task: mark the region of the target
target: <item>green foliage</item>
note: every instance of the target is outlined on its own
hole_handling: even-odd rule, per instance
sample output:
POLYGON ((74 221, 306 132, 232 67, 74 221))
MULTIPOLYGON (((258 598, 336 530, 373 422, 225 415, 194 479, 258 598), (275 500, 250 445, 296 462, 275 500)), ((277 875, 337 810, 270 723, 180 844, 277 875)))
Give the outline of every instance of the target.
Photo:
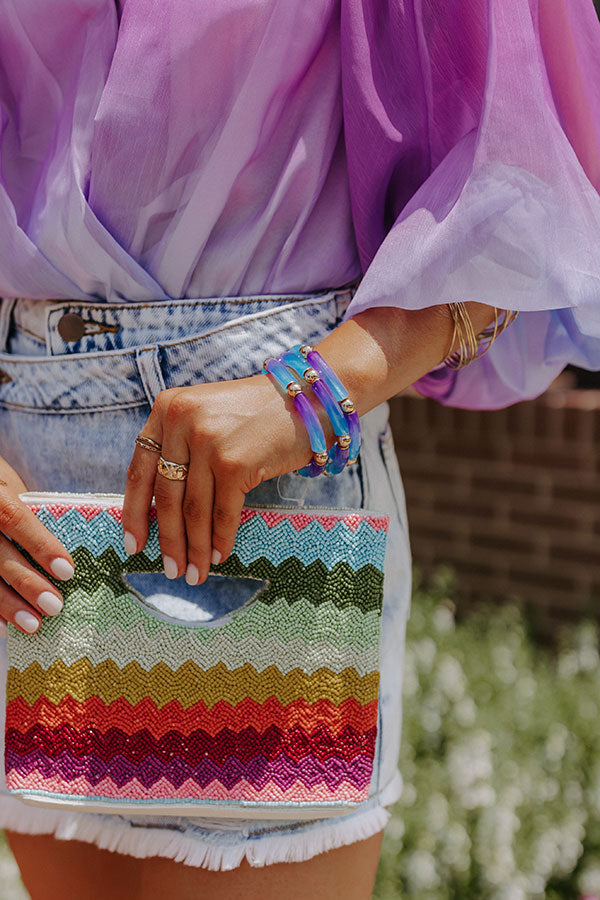
POLYGON ((406 786, 386 831, 375 896, 379 900, 531 900, 575 900, 583 894, 600 893, 600 677, 597 627, 587 622, 570 630, 557 650, 541 649, 530 640, 518 607, 486 608, 458 623, 454 613, 452 577, 441 571, 432 591, 415 590, 406 653, 403 745, 401 767, 406 786))

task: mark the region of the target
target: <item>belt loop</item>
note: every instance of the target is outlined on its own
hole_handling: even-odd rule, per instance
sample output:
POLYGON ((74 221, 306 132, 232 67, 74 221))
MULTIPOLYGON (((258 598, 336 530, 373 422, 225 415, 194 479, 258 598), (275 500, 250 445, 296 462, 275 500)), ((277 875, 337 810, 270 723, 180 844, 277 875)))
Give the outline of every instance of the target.
POLYGON ((152 407, 157 396, 166 387, 158 356, 159 353, 158 346, 155 345, 135 350, 135 356, 138 370, 145 393, 150 407, 152 407))
POLYGON ((8 348, 7 344, 11 323, 13 309, 17 301, 16 298, 0 298, 0 352, 6 352, 8 348))

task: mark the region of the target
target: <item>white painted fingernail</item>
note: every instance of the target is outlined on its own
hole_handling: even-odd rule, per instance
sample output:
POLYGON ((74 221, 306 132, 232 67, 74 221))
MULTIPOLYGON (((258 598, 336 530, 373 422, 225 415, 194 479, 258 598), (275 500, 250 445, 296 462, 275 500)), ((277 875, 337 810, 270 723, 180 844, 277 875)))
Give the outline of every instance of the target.
POLYGON ((63 602, 60 598, 48 591, 43 591, 37 599, 37 605, 43 613, 52 616, 58 614, 61 610, 63 606, 63 602))
POLYGON ((186 572, 185 579, 188 585, 197 585, 199 580, 199 570, 194 564, 190 563, 187 567, 186 572))
POLYGON ((165 576, 169 579, 173 579, 177 578, 178 574, 178 566, 175 560, 167 556, 163 556, 163 564, 164 572, 165 576))
POLYGON ((74 575, 74 568, 68 561, 63 558, 55 558, 50 564, 50 568, 55 577, 61 580, 68 580, 74 575))
POLYGON ((21 628, 24 631, 28 633, 33 633, 39 628, 39 622, 37 618, 25 610, 20 610, 15 613, 14 620, 15 624, 21 628))
POLYGON ((137 541, 135 537, 131 532, 125 531, 124 534, 124 546, 125 552, 129 555, 135 555, 137 552, 137 541))
POLYGON ((211 563, 214 565, 218 565, 221 560, 222 556, 220 552, 218 550, 214 549, 213 550, 211 556, 211 563))
POLYGON ((0 637, 6 637, 8 632, 6 623, 4 620, 0 620, 0 637))

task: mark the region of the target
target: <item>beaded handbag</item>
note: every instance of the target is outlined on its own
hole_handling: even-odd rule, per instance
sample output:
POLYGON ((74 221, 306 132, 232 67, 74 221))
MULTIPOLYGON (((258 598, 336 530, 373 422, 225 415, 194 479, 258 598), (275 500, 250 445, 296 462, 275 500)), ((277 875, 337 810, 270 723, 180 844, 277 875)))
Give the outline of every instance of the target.
POLYGON ((213 622, 182 622, 165 615, 128 584, 127 573, 162 573, 155 508, 151 512, 149 538, 142 552, 130 557, 124 552, 121 522, 122 495, 32 493, 20 495, 46 527, 61 540, 75 559, 75 574, 69 582, 54 582, 66 598, 63 609, 56 617, 44 617, 39 632, 30 636, 9 625, 5 764, 8 789, 29 803, 94 811, 261 817, 316 818, 345 813, 369 797, 377 736, 380 638, 383 577, 388 518, 367 512, 329 509, 244 508, 232 555, 210 574, 260 580, 255 594, 241 607, 213 622))

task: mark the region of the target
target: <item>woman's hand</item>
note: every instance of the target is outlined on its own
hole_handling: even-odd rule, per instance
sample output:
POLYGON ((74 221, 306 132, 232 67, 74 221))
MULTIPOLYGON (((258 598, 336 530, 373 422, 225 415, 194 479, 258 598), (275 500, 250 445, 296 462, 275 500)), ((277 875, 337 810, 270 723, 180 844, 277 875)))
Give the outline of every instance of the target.
MULTIPOLYGON (((165 573, 170 579, 185 573, 187 582, 194 585, 207 579, 210 564, 224 560, 232 550, 246 493, 261 482, 302 467, 310 461, 311 451, 307 433, 289 398, 284 397, 265 374, 244 379, 165 390, 157 398, 142 434, 161 444, 163 459, 190 465, 187 482, 170 481, 157 473, 158 454, 136 446, 128 472, 123 515, 126 551, 132 554, 142 549, 147 539, 149 510, 153 494, 156 499, 160 543, 165 573)), ((450 352, 453 332, 449 310, 443 306, 413 311, 388 307, 370 309, 336 327, 317 347, 343 381, 360 416, 426 374, 450 352)), ((467 306, 477 333, 493 319, 492 307, 470 301, 467 306)), ((330 446, 334 439, 328 418, 316 401, 315 405, 330 446)))
POLYGON ((74 573, 73 559, 60 542, 36 517, 32 511, 17 497, 19 493, 28 490, 20 477, 4 460, 0 459, 0 634, 6 635, 6 622, 10 621, 24 633, 36 632, 40 624, 40 614, 56 615, 63 605, 62 597, 55 587, 27 561, 11 541, 17 542, 49 573, 59 580, 68 580, 74 573))
POLYGON ((153 494, 156 501, 160 544, 166 577, 174 578, 185 573, 189 585, 206 581, 211 561, 215 564, 225 559, 232 550, 246 493, 263 481, 302 467, 310 461, 311 451, 307 433, 292 404, 264 374, 248 378, 165 390, 156 399, 143 434, 162 445, 162 456, 168 461, 189 464, 189 477, 183 482, 169 480, 157 473, 158 453, 136 446, 128 471, 122 520, 127 553, 134 553, 142 549, 147 540, 149 510, 153 494))

